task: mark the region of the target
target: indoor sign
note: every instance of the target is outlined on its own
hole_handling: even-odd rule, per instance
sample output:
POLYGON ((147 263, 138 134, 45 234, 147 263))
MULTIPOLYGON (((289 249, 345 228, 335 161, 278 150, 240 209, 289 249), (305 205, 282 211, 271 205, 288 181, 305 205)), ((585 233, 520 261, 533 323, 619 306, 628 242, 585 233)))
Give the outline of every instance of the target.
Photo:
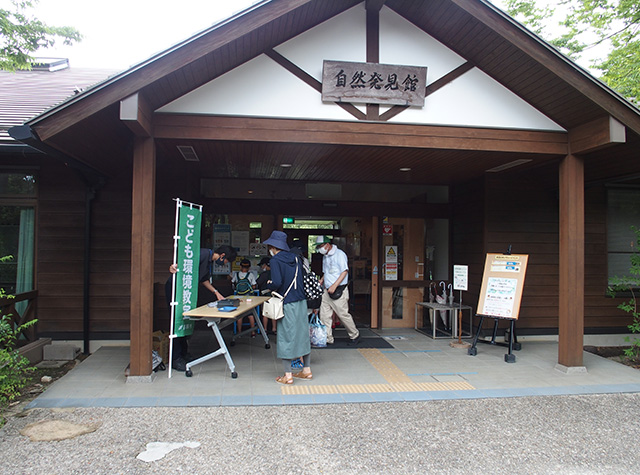
POLYGON ((423 107, 426 90, 427 67, 391 65, 374 63, 362 63, 331 61, 325 60, 323 66, 322 101, 386 104, 417 106, 423 107))

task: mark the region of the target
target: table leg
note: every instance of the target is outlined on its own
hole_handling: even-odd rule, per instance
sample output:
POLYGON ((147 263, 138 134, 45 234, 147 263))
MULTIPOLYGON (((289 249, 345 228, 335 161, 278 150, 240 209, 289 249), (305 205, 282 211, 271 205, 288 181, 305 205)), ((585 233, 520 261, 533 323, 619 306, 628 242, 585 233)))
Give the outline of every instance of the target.
POLYGON ((237 374, 235 371, 235 366, 222 336, 218 327, 218 322, 214 320, 207 323, 212 330, 220 347, 217 351, 204 356, 186 364, 186 369, 185 374, 188 378, 192 376, 191 368, 196 365, 214 358, 220 355, 224 355, 231 373, 232 378, 237 378, 237 374))
POLYGON ((270 347, 270 342, 266 331, 263 326, 261 319, 258 312, 256 308, 253 309, 253 314, 261 334, 263 337, 265 344, 265 349, 269 349, 270 347))

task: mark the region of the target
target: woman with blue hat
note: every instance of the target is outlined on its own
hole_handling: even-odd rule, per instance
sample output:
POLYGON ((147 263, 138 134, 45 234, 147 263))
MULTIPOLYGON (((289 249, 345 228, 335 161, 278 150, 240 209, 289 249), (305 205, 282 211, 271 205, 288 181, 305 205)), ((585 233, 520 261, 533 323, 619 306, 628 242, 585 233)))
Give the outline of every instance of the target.
POLYGON ((283 384, 293 384, 293 379, 312 380, 312 375, 310 365, 310 351, 309 324, 307 316, 307 305, 303 287, 303 270, 301 260, 291 252, 287 242, 287 234, 281 231, 273 231, 270 237, 263 242, 268 246, 270 256, 271 279, 267 284, 268 288, 284 296, 284 317, 278 321, 277 342, 277 357, 282 359, 285 374, 276 378, 276 382, 283 384), (304 366, 302 371, 292 374, 291 366, 292 360, 302 356, 304 357, 304 366))

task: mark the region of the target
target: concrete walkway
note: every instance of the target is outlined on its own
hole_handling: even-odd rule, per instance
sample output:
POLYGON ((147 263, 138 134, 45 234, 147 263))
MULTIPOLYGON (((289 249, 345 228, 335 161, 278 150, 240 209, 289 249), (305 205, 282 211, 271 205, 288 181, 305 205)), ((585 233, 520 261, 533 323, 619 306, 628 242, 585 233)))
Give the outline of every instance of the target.
POLYGON ((523 341, 515 364, 504 363, 505 348, 480 344, 477 357, 467 356, 466 350, 450 348, 448 339, 435 341, 414 331, 380 331, 393 346, 385 349, 313 349, 313 380, 285 387, 273 382, 282 369, 273 347, 268 351, 258 339, 241 339, 231 350, 237 365, 238 379, 232 379, 222 357, 195 367, 192 379, 178 372, 170 379, 161 371, 151 383, 125 383, 124 370, 128 362, 128 349, 103 347, 54 384, 0 430, 0 472, 4 475, 44 473, 103 474, 107 473, 272 474, 290 473, 385 474, 427 473, 444 474, 488 473, 495 474, 637 474, 640 470, 640 453, 636 448, 640 424, 640 371, 585 353, 586 374, 567 374, 556 371, 557 343, 523 341), (45 423, 87 428, 86 434, 59 441, 32 441, 24 434, 45 423))
MULTIPOLYGON (((295 385, 283 386, 273 380, 282 373, 281 361, 276 358, 275 341, 268 350, 260 338, 241 338, 230 350, 239 377, 233 379, 222 356, 193 367, 193 377, 187 378, 183 372, 174 372, 168 379, 168 371, 159 371, 149 383, 127 383, 124 374, 129 358, 129 347, 102 347, 30 403, 29 408, 66 407, 143 407, 262 406, 334 404, 370 402, 418 401, 497 398, 547 395, 607 394, 640 392, 640 371, 588 353, 584 354, 585 373, 569 374, 556 370, 558 343, 547 341, 522 341, 522 350, 514 353, 518 360, 514 363, 506 363, 503 358, 508 349, 498 346, 478 345, 478 356, 469 356, 466 349, 450 347, 448 339, 434 340, 416 331, 403 329, 379 331, 363 330, 363 340, 383 337, 391 348, 363 348, 366 344, 354 349, 312 349, 313 381, 295 381, 295 385)), ((196 357, 218 348, 211 331, 199 330, 193 338, 192 351, 196 357)), ((338 330, 337 338, 346 337, 338 330)))

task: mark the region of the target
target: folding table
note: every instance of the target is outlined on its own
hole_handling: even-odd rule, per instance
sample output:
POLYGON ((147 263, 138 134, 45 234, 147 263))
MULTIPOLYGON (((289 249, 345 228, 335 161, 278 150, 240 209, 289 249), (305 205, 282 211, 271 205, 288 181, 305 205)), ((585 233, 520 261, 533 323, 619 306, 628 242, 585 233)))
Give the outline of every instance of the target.
MULTIPOLYGON (((238 308, 232 311, 221 311, 215 306, 204 305, 196 308, 184 313, 184 317, 193 320, 205 320, 207 324, 212 330, 220 347, 217 351, 208 354, 186 364, 185 376, 192 377, 192 367, 221 355, 224 355, 233 379, 237 378, 237 373, 235 370, 235 366, 222 336, 220 330, 225 327, 232 324, 242 317, 253 314, 257 325, 264 340, 266 349, 270 348, 269 338, 265 330, 259 317, 258 307, 270 297, 248 295, 246 296, 233 296, 228 298, 240 299, 240 304, 238 308)), ((231 346, 235 345, 235 340, 239 337, 256 330, 249 328, 232 336, 231 346)))

